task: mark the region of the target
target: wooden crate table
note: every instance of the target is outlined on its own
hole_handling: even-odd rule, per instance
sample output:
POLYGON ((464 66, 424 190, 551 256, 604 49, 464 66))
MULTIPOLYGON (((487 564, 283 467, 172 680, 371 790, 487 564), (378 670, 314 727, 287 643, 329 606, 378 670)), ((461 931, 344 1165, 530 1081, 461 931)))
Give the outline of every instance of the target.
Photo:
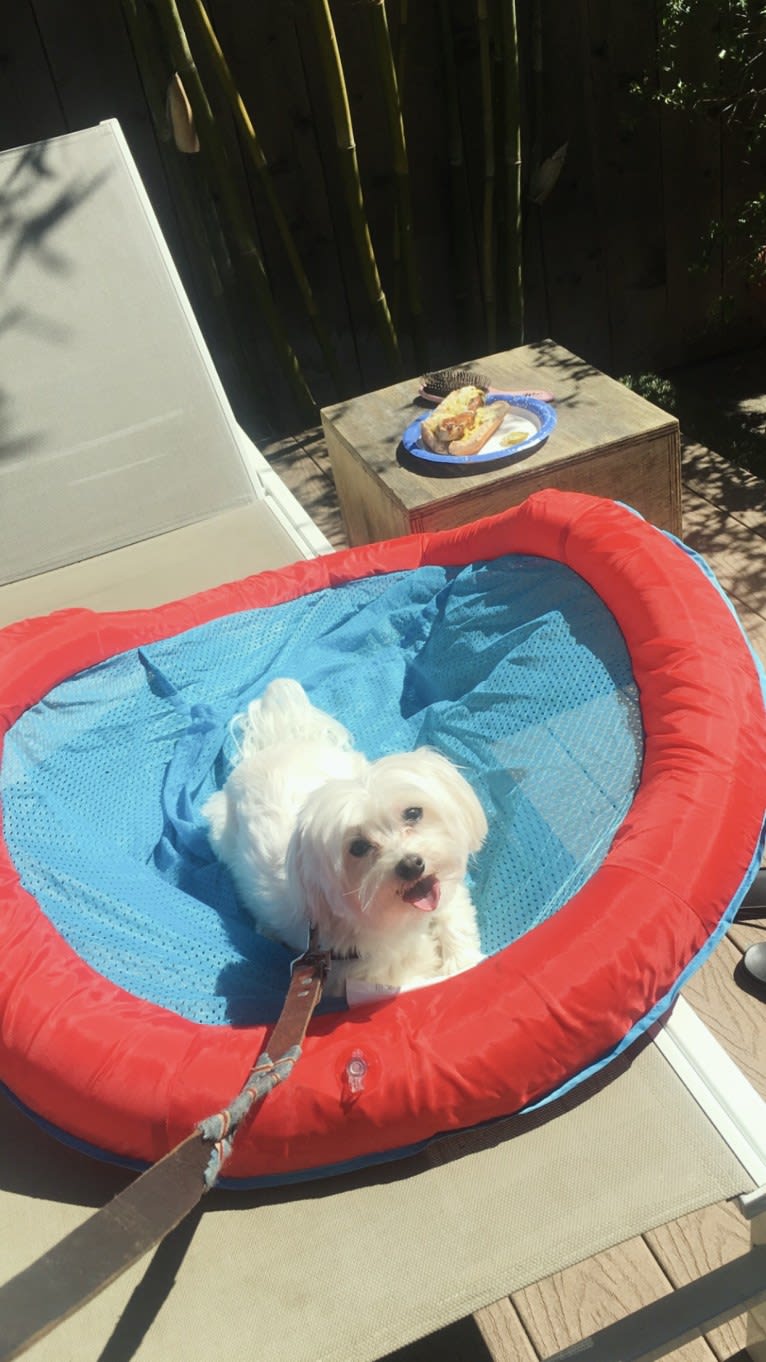
POLYGON ((547 442, 527 455, 490 470, 466 474, 425 462, 417 468, 400 447, 401 434, 416 416, 429 410, 416 402, 420 379, 415 378, 326 408, 320 413, 339 501, 350 543, 355 545, 421 531, 453 527, 519 503, 532 493, 545 487, 585 492, 624 501, 660 528, 681 533, 680 435, 676 419, 550 340, 460 364, 487 375, 492 386, 509 392, 545 388, 554 395, 558 422, 547 442))

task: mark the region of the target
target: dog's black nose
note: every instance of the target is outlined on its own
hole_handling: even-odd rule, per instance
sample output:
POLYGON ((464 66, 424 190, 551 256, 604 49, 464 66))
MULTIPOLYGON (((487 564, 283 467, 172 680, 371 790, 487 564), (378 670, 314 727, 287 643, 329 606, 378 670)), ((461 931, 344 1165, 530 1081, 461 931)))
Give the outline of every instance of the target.
POLYGON ((422 877, 425 867, 425 863, 422 857, 416 854, 408 854, 402 858, 396 867, 396 873, 403 880, 409 882, 413 882, 422 877))

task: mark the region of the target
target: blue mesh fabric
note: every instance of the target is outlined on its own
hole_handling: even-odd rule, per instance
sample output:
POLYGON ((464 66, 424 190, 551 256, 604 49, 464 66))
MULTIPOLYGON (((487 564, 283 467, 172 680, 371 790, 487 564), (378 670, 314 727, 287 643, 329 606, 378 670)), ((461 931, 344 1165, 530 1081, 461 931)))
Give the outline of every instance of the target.
POLYGON ((435 567, 368 578, 278 606, 230 615, 153 645, 123 653, 65 681, 19 719, 8 736, 1 776, 6 840, 23 883, 68 942, 95 969, 130 992, 202 1023, 244 1024, 276 1017, 287 984, 288 952, 259 936, 236 902, 229 876, 210 853, 199 808, 226 776, 232 752, 228 721, 278 675, 299 678, 314 703, 341 719, 370 758, 423 744, 435 746, 460 765, 473 783, 489 817, 490 835, 470 874, 486 953, 499 950, 557 910, 598 868, 634 796, 642 758, 642 734, 636 689, 622 635, 603 603, 574 572, 546 560, 513 555, 460 569, 435 567))

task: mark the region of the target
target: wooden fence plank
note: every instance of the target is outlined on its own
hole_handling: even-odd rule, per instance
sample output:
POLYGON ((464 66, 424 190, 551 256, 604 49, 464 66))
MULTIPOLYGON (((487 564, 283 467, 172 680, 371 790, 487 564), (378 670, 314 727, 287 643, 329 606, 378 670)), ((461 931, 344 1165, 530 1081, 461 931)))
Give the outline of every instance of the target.
MULTIPOLYGON (((656 6, 633 0, 616 7, 603 0, 542 7, 542 80, 533 69, 533 0, 518 0, 526 191, 535 153, 545 157, 569 142, 563 173, 545 204, 525 204, 529 339, 550 335, 610 373, 661 366, 716 351, 732 332, 707 322, 725 281, 726 259, 718 250, 713 269, 697 277, 693 269, 701 232, 721 209, 722 189, 739 192, 738 145, 720 138, 716 121, 689 120, 632 97, 630 83, 651 60, 656 6)), ((328 108, 309 24, 300 5, 242 6, 234 0, 209 0, 211 15, 263 135, 285 210, 348 375, 347 397, 390 381, 360 283, 344 209, 328 108)), ((4 146, 34 141, 111 116, 119 117, 179 266, 186 242, 197 230, 169 191, 167 167, 158 149, 118 0, 84 0, 74 8, 53 0, 22 0, 9 7, 0 41, 4 65, 0 102, 4 146)), ((467 304, 456 307, 450 225, 448 144, 444 125, 444 62, 437 0, 409 3, 406 31, 409 35, 403 94, 416 234, 433 367, 459 362, 487 348, 472 338, 480 301, 476 226, 463 251, 470 284, 467 304)), ((369 7, 333 0, 373 235, 387 293, 396 301, 392 235, 393 203, 390 154, 369 38, 369 7)), ((320 405, 336 396, 322 388, 322 364, 283 252, 220 101, 217 108, 272 276, 272 288, 320 405)), ((444 0, 453 33, 472 201, 479 216, 482 159, 475 0, 444 0)), ((258 356, 271 348, 251 307, 235 288, 238 324, 248 335, 240 348, 257 356, 245 380, 271 382, 277 365, 258 356)), ((695 75, 715 67, 715 5, 706 5, 685 60, 695 75)), ((193 269, 204 326, 212 325, 218 302, 203 299, 216 286, 193 269)), ((497 6, 490 3, 493 31, 493 78, 499 83, 497 6)), ((388 5, 393 44, 398 45, 400 8, 388 5)), ((502 194, 497 194, 498 233, 503 223, 502 194)), ((405 369, 417 367, 405 343, 405 369)), ((735 310, 752 302, 739 291, 735 310)), ((498 270, 503 266, 502 236, 498 239, 498 270)))
MULTIPOLYGON (((412 196, 413 219, 426 322, 429 365, 432 369, 458 364, 466 357, 484 352, 484 333, 481 327, 481 303, 475 251, 459 262, 469 275, 469 301, 460 315, 456 307, 456 248, 452 224, 451 185, 445 91, 445 67, 438 7, 433 1, 409 2, 407 16, 404 73, 400 93, 404 116, 412 196)), ((481 149, 473 143, 469 128, 466 153, 469 157, 481 155, 481 149)), ((392 34, 398 51, 400 40, 400 27, 393 21, 392 34)), ((459 33, 456 57, 465 59, 459 48, 459 33)))
POLYGON ((242 6, 232 0, 218 0, 210 8, 213 23, 240 93, 249 112, 268 165, 267 170, 324 323, 332 337, 348 379, 348 392, 336 394, 311 328, 280 237, 254 168, 242 150, 242 169, 250 187, 270 276, 279 281, 278 299, 290 334, 294 337, 311 389, 320 405, 355 392, 359 373, 341 254, 336 234, 325 163, 330 153, 320 136, 323 129, 312 107, 297 28, 309 20, 292 5, 242 6))
POLYGON ((0 31, 0 128, 2 132, 2 149, 18 146, 59 135, 67 131, 67 122, 37 23, 31 0, 20 0, 16 4, 5 6, 0 31))
POLYGON ((101 0, 98 5, 63 6, 56 0, 31 0, 35 15, 68 130, 85 128, 107 118, 117 118, 134 154, 143 180, 163 226, 171 232, 174 217, 148 108, 124 21, 119 0, 101 0))
MULTIPOLYGON (((660 122, 666 269, 667 275, 667 339, 659 346, 655 361, 659 368, 705 352, 710 333, 720 315, 722 260, 720 243, 711 245, 706 256, 704 241, 711 226, 721 215, 721 156, 720 123, 716 117, 693 116, 670 108, 664 110, 660 122)), ((707 78, 717 79, 717 6, 704 4, 684 28, 684 37, 677 52, 675 76, 699 82, 707 78)))
MULTIPOLYGON (((724 173, 722 177, 721 214, 727 244, 722 253, 722 294, 725 301, 722 321, 726 336, 722 350, 732 350, 751 343, 763 335, 763 297, 753 288, 749 275, 754 262, 754 254, 764 243, 757 230, 740 226, 749 216, 743 210, 746 204, 757 200, 763 189, 763 168, 759 137, 755 136, 753 149, 749 149, 747 124, 757 125, 751 109, 760 107, 745 98, 742 110, 733 110, 731 116, 724 119, 721 132, 722 167, 736 167, 736 173, 724 173)), ((749 67, 753 78, 742 82, 738 91, 736 82, 729 79, 729 90, 736 93, 763 86, 763 27, 764 13, 763 9, 746 18, 748 26, 760 24, 760 34, 752 29, 748 49, 749 67)), ((741 12, 733 18, 738 28, 744 17, 741 12)), ((724 37, 721 47, 728 47, 728 39, 724 37)))
POLYGON ((558 8, 556 25, 543 25, 543 57, 545 76, 545 98, 542 152, 545 158, 567 142, 568 150, 561 175, 552 193, 538 211, 549 305, 550 334, 560 343, 595 366, 611 372, 612 360, 608 319, 608 301, 603 238, 607 224, 599 222, 592 178, 592 142, 597 114, 589 91, 591 54, 586 0, 558 8))
POLYGON ((658 335, 666 323, 661 169, 657 151, 660 118, 658 109, 633 90, 649 72, 653 76, 656 65, 656 45, 653 13, 643 0, 631 0, 616 6, 608 0, 590 0, 588 11, 590 46, 590 82, 593 104, 591 135, 592 176, 603 240, 608 297, 611 361, 614 373, 639 372, 650 366, 658 335))

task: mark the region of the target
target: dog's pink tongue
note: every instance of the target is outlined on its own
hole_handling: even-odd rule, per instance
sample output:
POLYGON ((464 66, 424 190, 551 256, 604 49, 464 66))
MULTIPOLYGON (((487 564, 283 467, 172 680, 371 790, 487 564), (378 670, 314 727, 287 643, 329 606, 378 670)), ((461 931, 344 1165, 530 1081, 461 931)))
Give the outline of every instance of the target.
POLYGON ((406 901, 423 912, 431 912, 438 906, 440 895, 440 884, 436 876, 429 876, 419 881, 406 891, 403 896, 406 901))

